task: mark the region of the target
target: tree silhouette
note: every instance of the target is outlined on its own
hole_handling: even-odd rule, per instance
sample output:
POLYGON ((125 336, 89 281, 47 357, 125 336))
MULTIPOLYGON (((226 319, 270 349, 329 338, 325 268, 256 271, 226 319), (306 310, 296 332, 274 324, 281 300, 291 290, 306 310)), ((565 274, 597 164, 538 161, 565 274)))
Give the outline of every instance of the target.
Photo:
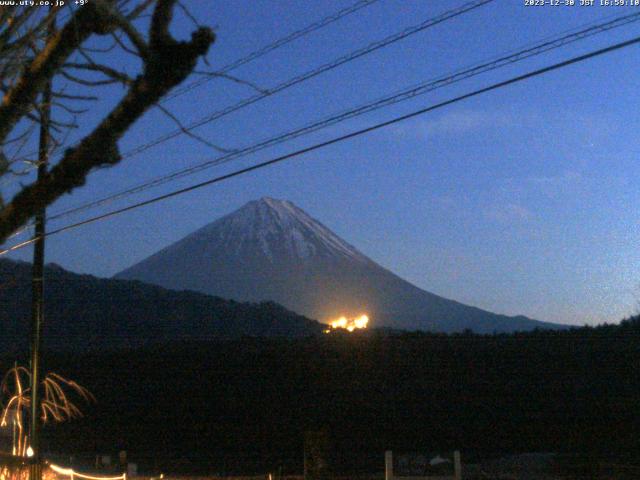
MULTIPOLYGON (((22 173, 18 167, 23 164, 22 148, 37 124, 47 121, 52 129, 64 133, 65 129, 76 127, 75 117, 83 111, 67 103, 96 100, 95 87, 119 82, 126 91, 106 115, 80 140, 65 150, 47 174, 22 187, 5 203, 0 197, 0 245, 39 211, 63 195, 82 185, 92 169, 117 164, 121 159, 117 143, 131 126, 152 106, 193 72, 199 59, 206 54, 215 37, 210 28, 200 27, 193 31, 189 41, 177 41, 170 33, 174 6, 185 7, 176 0, 91 0, 70 13, 67 19, 62 18, 63 7, 44 9, 25 6, 0 6, 0 89, 3 95, 0 105, 0 177, 22 173), (88 94, 53 89, 50 105, 58 106, 72 116, 72 120, 45 119, 41 111, 42 93, 46 86, 56 74, 79 87, 89 88, 88 94), (115 50, 139 58, 140 70, 135 78, 119 70, 115 50), (103 50, 87 47, 86 42, 94 36, 113 38, 113 46, 103 50), (153 6, 145 35, 134 22, 153 6), (57 18, 61 25, 53 32, 49 28, 57 18)), ((60 148, 65 142, 57 139, 52 147, 60 148)))
MULTIPOLYGON (((6 373, 0 386, 0 391, 4 400, 2 414, 0 418, 0 427, 13 427, 13 454, 21 457, 28 456, 28 445, 27 430, 25 424, 25 413, 31 406, 30 386, 31 372, 24 366, 16 365, 6 373)), ((41 401, 41 416, 43 423, 54 422, 61 422, 82 416, 82 412, 73 401, 77 399, 87 402, 95 401, 93 395, 85 388, 73 381, 65 378, 55 373, 49 372, 42 381, 43 397, 41 401)))

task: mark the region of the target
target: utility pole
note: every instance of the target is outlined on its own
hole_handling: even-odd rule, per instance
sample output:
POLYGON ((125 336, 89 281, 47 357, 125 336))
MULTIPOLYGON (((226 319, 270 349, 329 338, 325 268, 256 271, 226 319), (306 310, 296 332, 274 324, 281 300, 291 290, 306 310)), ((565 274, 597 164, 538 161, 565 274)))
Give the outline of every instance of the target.
MULTIPOLYGON (((40 353, 41 349, 41 333, 44 320, 44 266, 46 209, 42 208, 35 216, 35 234, 36 240, 34 245, 32 275, 32 312, 31 335, 31 404, 29 444, 32 451, 29 469, 29 480, 42 480, 40 441, 40 434, 41 420, 40 416, 41 404, 41 395, 39 390, 41 379, 40 353)), ((52 82, 49 78, 43 89, 40 113, 41 118, 39 134, 38 164, 37 175, 39 181, 47 174, 48 154, 50 139, 50 123, 52 88, 52 82)), ((55 13, 52 6, 50 13, 51 17, 47 32, 47 41, 55 34, 55 13)))

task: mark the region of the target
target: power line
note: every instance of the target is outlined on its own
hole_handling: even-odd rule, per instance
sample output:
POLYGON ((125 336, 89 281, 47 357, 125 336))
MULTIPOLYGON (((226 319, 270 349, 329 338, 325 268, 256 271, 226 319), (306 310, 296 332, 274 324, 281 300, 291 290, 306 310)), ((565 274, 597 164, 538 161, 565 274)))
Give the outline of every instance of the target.
MULTIPOLYGON (((289 79, 269 90, 247 98, 239 102, 209 115, 184 128, 180 128, 166 134, 126 152, 122 155, 122 159, 130 158, 150 148, 180 135, 186 131, 192 130, 261 100, 356 59, 436 25, 492 2, 495 0, 474 0, 429 19, 353 51, 312 70, 289 79)), ((58 214, 49 219, 59 218, 62 214, 58 214)), ((232 156, 236 152, 230 152, 232 156)))
MULTIPOLYGON (((424 108, 338 137, 306 147, 284 155, 223 175, 165 194, 72 224, 61 227, 42 236, 47 237, 91 223, 106 219, 116 215, 170 198, 250 172, 335 144, 340 142, 366 134, 421 115, 470 98, 556 70, 599 56, 640 43, 640 36, 622 42, 542 68, 523 74, 424 108)), ((42 237, 36 237, 0 251, 0 255, 23 248, 42 237)))
POLYGON ((614 18, 613 20, 589 26, 571 33, 536 43, 531 46, 464 69, 457 70, 452 73, 407 88, 379 99, 339 113, 299 128, 267 139, 257 143, 187 168, 165 175, 91 202, 76 206, 50 216, 51 221, 134 194, 204 170, 248 155, 264 149, 319 130, 393 104, 401 102, 437 89, 505 66, 609 30, 640 20, 640 12, 614 18))
MULTIPOLYGON (((351 14, 380 1, 381 0, 359 0, 353 4, 289 34, 246 55, 237 59, 222 67, 214 73, 222 75, 288 44, 302 37, 327 26, 351 14)), ((214 75, 205 77, 184 86, 178 88, 162 99, 163 103, 188 92, 216 78, 221 78, 214 75)), ((64 20, 72 14, 68 14, 61 19, 64 20)), ((28 153, 25 157, 32 155, 28 153)))
MULTIPOLYGON (((226 73, 269 53, 297 39, 333 23, 350 14, 358 11, 380 0, 360 0, 350 6, 340 10, 309 25, 258 49, 221 67, 216 73, 226 73)), ((179 88, 175 90, 162 100, 167 101, 190 91, 212 80, 214 77, 206 77, 179 88)))
POLYGON ((271 88, 244 99, 239 102, 212 113, 192 123, 184 128, 178 128, 151 141, 141 145, 123 154, 122 158, 129 158, 159 144, 163 143, 184 133, 200 127, 257 102, 338 67, 417 33, 494 1, 495 0, 474 0, 463 5, 413 26, 362 47, 316 68, 291 78, 271 88))
POLYGON ((220 110, 214 112, 183 128, 179 128, 124 153, 122 159, 130 158, 146 150, 225 116, 273 95, 342 65, 420 32, 424 30, 492 2, 495 0, 474 0, 465 3, 458 7, 447 11, 435 17, 430 18, 422 22, 360 48, 304 73, 291 78, 269 89, 247 98, 220 110))

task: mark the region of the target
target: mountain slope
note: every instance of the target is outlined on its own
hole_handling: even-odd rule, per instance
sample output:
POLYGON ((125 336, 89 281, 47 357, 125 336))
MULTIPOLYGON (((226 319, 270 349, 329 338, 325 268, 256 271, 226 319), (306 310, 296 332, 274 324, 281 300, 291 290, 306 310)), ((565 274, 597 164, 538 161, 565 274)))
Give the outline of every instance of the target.
POLYGON ((238 210, 219 219, 118 274, 116 278, 135 279, 173 289, 187 289, 244 301, 272 300, 304 315, 324 321, 340 315, 370 314, 373 326, 452 332, 469 328, 477 332, 497 332, 543 328, 563 328, 559 325, 540 322, 523 317, 507 317, 449 300, 418 288, 377 264, 290 202, 264 198, 248 203, 238 210))
MULTIPOLYGON (((321 332, 323 325, 288 311, 273 303, 252 304, 235 302, 194 292, 175 292, 153 285, 147 285, 140 282, 97 278, 89 275, 79 275, 50 264, 45 270, 45 286, 46 290, 44 335, 47 339, 47 348, 87 348, 127 347, 181 340, 204 340, 212 338, 231 338, 244 335, 263 336, 302 336, 321 332)), ((26 345, 31 303, 31 264, 3 259, 0 263, 0 322, 3 327, 0 344, 4 350, 26 345)))

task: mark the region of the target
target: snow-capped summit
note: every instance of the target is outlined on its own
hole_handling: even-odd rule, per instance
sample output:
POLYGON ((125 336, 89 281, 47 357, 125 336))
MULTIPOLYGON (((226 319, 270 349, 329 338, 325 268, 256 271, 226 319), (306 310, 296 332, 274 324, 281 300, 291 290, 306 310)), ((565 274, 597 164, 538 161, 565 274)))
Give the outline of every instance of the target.
POLYGON ((354 317, 367 314, 373 326, 385 326, 417 330, 458 331, 468 328, 481 332, 524 330, 551 325, 521 317, 506 317, 455 302, 420 289, 377 264, 291 202, 266 197, 248 203, 237 210, 211 223, 117 275, 125 279, 135 279, 176 290, 193 290, 241 301, 275 301, 296 312, 324 322, 341 316, 354 317))
POLYGON ((188 238, 214 237, 218 246, 222 245, 235 255, 247 255, 248 251, 256 247, 272 262, 277 261, 280 254, 300 259, 342 257, 361 262, 369 261, 366 257, 319 222, 289 201, 264 197, 258 200, 251 201, 238 210, 201 229, 188 238))

